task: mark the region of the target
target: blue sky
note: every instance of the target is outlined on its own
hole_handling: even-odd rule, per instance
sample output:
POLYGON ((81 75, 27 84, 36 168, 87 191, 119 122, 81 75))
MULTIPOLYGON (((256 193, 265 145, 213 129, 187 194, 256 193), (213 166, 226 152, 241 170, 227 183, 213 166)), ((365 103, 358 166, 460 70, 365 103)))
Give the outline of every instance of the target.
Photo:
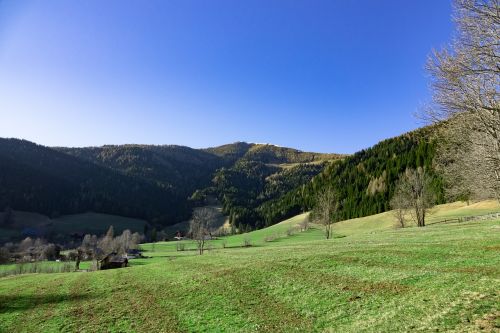
POLYGON ((397 0, 260 0, 236 1, 232 0, 90 1, 42 1, 0 0, 0 136, 23 138, 49 146, 80 146, 129 143, 172 144, 205 147, 237 141, 266 142, 311 151, 351 153, 420 126, 412 114, 429 99, 428 80, 424 68, 426 58, 432 48, 439 48, 449 42, 452 32, 451 5, 449 0, 397 0))

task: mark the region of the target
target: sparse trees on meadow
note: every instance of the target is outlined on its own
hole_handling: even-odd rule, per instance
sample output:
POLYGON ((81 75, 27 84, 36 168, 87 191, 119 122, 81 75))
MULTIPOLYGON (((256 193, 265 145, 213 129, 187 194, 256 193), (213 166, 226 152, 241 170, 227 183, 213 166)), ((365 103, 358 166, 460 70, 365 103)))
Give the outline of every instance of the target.
POLYGON ((137 248, 137 245, 143 241, 144 237, 138 233, 132 234, 130 230, 127 229, 123 231, 121 235, 114 237, 114 230, 111 225, 105 236, 100 239, 98 239, 96 235, 85 235, 79 248, 86 258, 97 259, 97 254, 105 255, 114 252, 121 255, 127 254, 128 250, 137 248))

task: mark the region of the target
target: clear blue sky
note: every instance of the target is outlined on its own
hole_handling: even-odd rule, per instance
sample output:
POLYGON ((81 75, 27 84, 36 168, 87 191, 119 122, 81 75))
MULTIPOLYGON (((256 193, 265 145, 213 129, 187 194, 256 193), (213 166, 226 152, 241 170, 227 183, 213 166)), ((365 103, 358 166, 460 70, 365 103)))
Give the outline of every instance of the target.
POLYGON ((429 99, 428 80, 424 68, 426 58, 433 47, 439 48, 449 41, 452 33, 451 5, 449 0, 259 0, 237 1, 233 0, 85 1, 42 1, 0 0, 0 136, 23 138, 50 146, 80 146, 129 143, 178 144, 196 147, 207 147, 236 141, 265 142, 312 151, 351 153, 370 146, 381 140, 421 126, 412 114, 429 99))

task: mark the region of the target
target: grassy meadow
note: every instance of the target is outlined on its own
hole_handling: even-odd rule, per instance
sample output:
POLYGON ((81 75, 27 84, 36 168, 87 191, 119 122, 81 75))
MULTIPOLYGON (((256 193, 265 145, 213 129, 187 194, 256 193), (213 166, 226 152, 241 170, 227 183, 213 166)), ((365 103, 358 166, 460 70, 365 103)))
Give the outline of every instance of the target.
MULTIPOLYGON (((385 213, 369 217, 342 222, 334 226, 335 239, 325 240, 321 229, 317 225, 304 232, 290 232, 306 215, 301 215, 266 229, 210 242, 212 249, 202 256, 197 255, 192 244, 186 241, 186 251, 176 251, 176 241, 143 245, 149 258, 132 260, 130 268, 84 273, 27 274, 0 278, 0 332, 52 332, 67 331, 146 332, 381 332, 408 331, 497 332, 500 328, 500 221, 494 220, 430 225, 424 228, 394 229, 392 215, 385 213), (246 238, 252 247, 242 247, 246 238)), ((438 206, 428 220, 437 221, 447 217, 485 213, 500 210, 494 201, 467 206, 462 203, 438 206)))

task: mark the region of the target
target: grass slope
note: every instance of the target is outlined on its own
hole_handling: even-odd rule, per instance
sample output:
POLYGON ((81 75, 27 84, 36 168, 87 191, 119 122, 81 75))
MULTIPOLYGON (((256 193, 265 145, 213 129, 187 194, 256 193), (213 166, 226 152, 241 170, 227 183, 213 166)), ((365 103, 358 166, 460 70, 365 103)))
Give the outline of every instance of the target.
MULTIPOLYGON (((176 252, 168 243, 155 245, 155 258, 135 260, 131 268, 89 273, 31 274, 0 279, 0 330, 20 332, 45 331, 103 331, 118 332, 137 331, 168 332, 216 331, 233 332, 284 332, 325 331, 348 332, 443 331, 467 332, 499 331, 500 221, 480 221, 455 224, 438 224, 424 228, 384 229, 362 220, 336 225, 338 234, 343 230, 346 237, 323 241, 321 230, 313 229, 271 242, 258 241, 264 236, 285 231, 300 221, 302 215, 267 229, 227 238, 235 247, 243 237, 253 237, 256 247, 215 249, 202 256, 195 255, 193 251, 176 252), (356 228, 365 232, 355 232, 356 228)), ((458 204, 454 207, 437 207, 435 214, 445 216, 470 212, 471 208, 458 204)), ((378 215, 372 220, 390 224, 378 215)))
MULTIPOLYGON (((269 246, 315 240, 322 240, 324 237, 324 232, 321 226, 312 224, 310 230, 306 233, 295 231, 299 225, 308 215, 308 213, 303 213, 267 228, 215 240, 210 242, 211 246, 215 248, 222 248, 224 243, 226 247, 241 247, 245 240, 249 240, 252 246, 269 246), (287 232, 292 229, 293 237, 288 237, 287 232), (270 242, 266 242, 266 238, 275 238, 270 242)), ((334 238, 357 235, 365 233, 373 233, 393 229, 395 222, 392 212, 385 212, 380 214, 338 222, 333 227, 334 238)), ((494 200, 490 200, 471 204, 461 202, 439 205, 430 210, 426 221, 430 225, 443 220, 465 216, 472 216, 496 212, 500 212, 500 204, 494 200)), ((177 242, 159 242, 154 245, 154 252, 152 252, 153 244, 146 244, 142 245, 143 249, 150 251, 148 255, 155 256, 162 256, 176 250, 177 242)), ((186 249, 194 250, 196 245, 193 241, 183 241, 186 249)))

